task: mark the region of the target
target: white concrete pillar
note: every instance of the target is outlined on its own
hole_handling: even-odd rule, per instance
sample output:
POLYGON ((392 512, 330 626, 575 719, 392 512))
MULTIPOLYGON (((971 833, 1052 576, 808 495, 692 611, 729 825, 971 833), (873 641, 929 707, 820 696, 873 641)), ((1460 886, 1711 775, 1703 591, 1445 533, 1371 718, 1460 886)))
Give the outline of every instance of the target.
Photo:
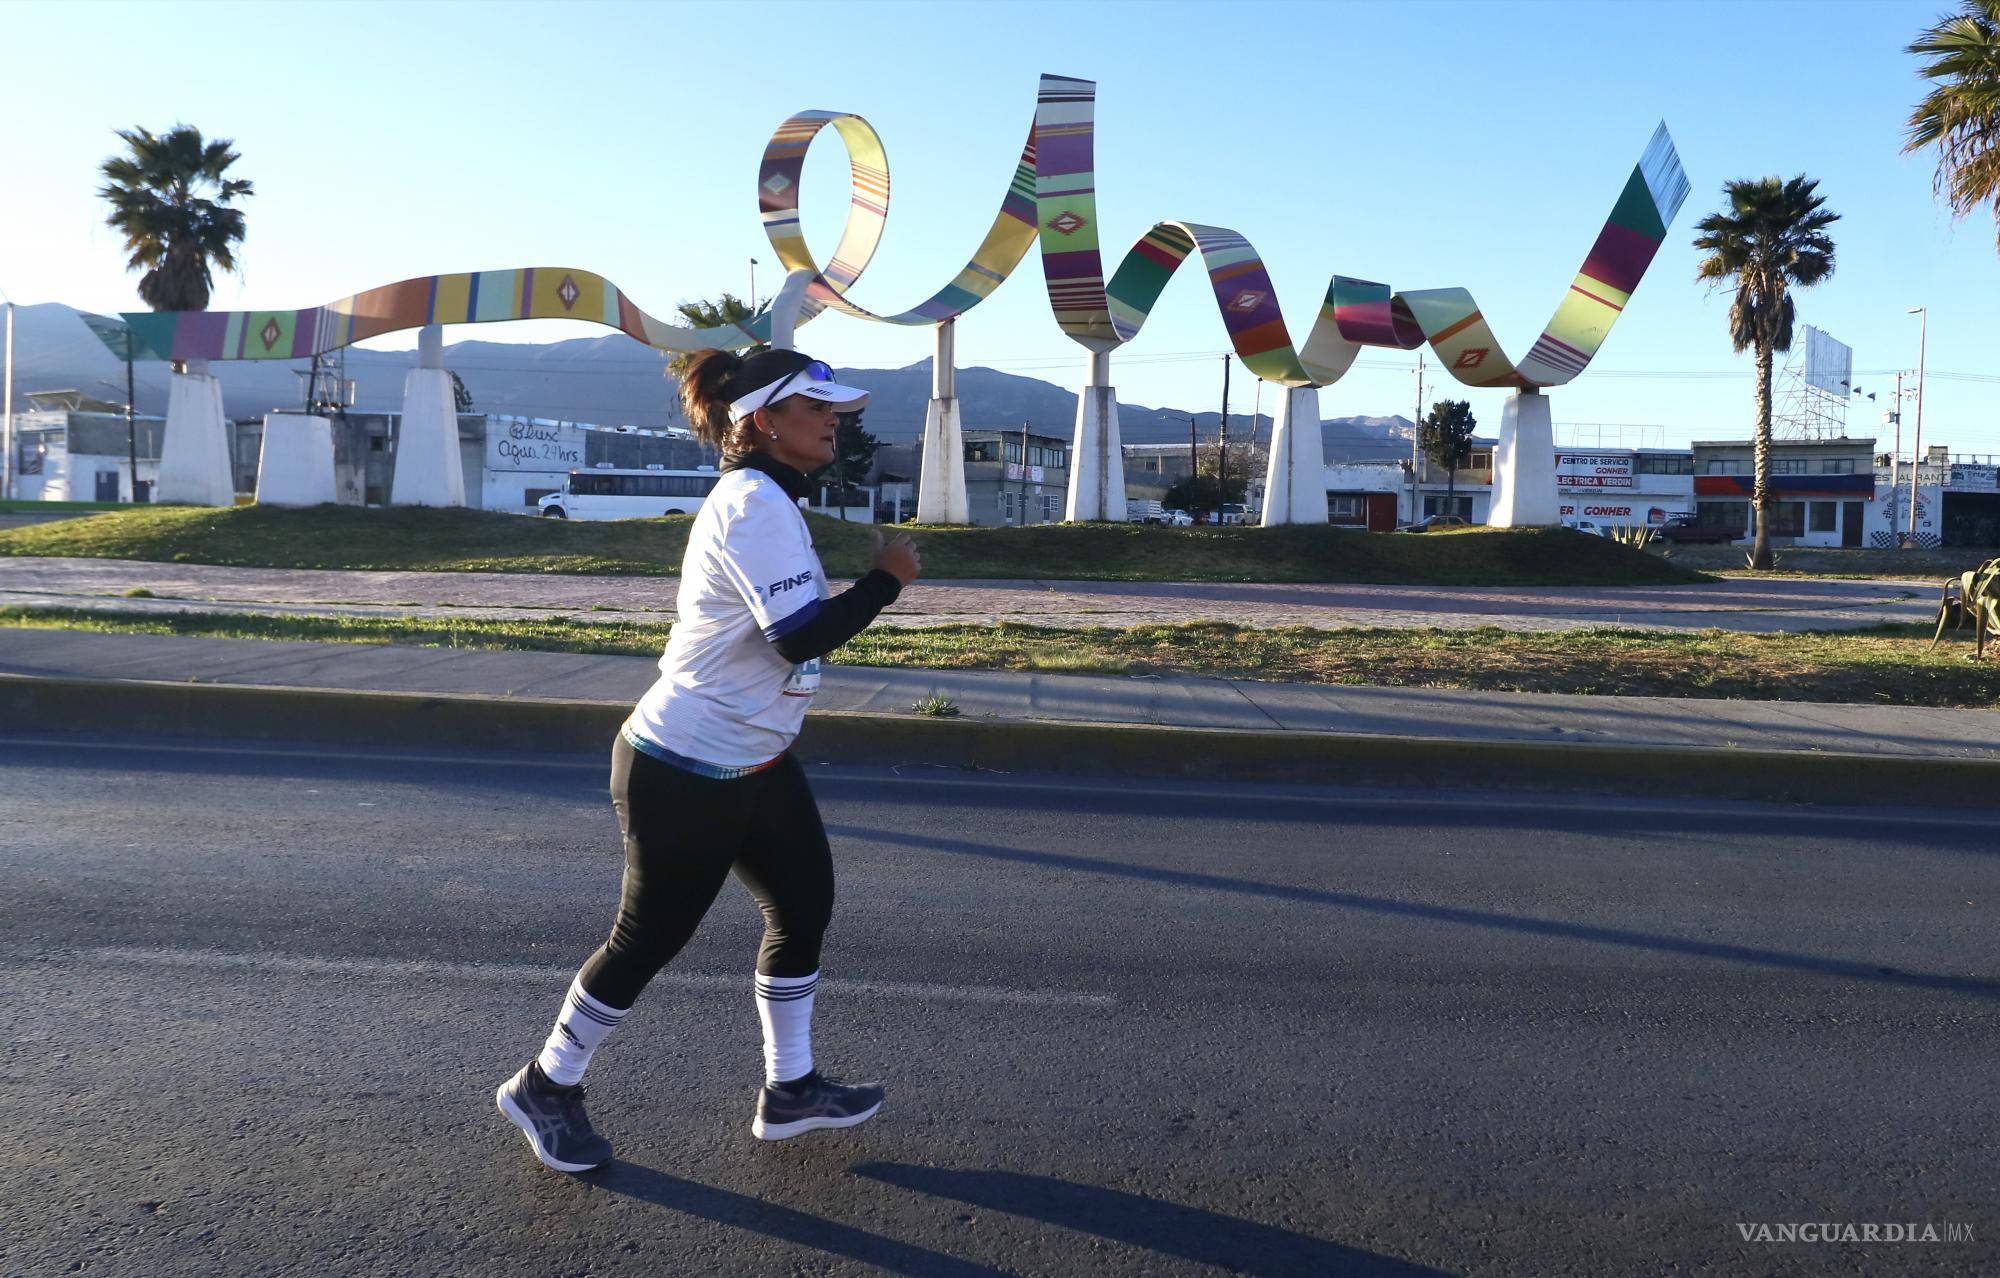
POLYGON ((770 311, 772 324, 770 346, 781 349, 795 349, 795 331, 807 300, 806 290, 816 275, 811 269, 795 268, 788 273, 771 302, 770 311))
POLYGON ((1073 441, 1065 517, 1069 521, 1104 520, 1122 522, 1127 518, 1122 447, 1115 390, 1110 383, 1109 352, 1092 352, 1089 356, 1089 382, 1080 394, 1073 441))
POLYGON ((168 411, 163 433, 158 477, 152 498, 155 502, 232 507, 236 498, 221 385, 210 372, 208 361, 187 361, 186 371, 171 375, 168 411))
POLYGON ((455 399, 449 373, 442 366, 442 326, 432 325, 419 330, 418 365, 407 374, 389 498, 391 504, 462 508, 466 503, 455 399))
POLYGON ((1275 418, 1267 466, 1261 524, 1266 527, 1287 524, 1325 524, 1328 520, 1325 456, 1316 387, 1285 387, 1275 418))
POLYGON ((1509 397, 1505 403, 1495 453, 1489 527, 1550 527, 1559 525, 1559 506, 1555 474, 1555 457, 1550 400, 1538 390, 1522 390, 1509 397))
POLYGON ((967 524, 970 519, 963 464, 963 445, 959 402, 955 393, 955 321, 947 321, 937 326, 933 371, 933 396, 928 406, 923 437, 916 519, 923 524, 967 524))
POLYGON ((326 417, 294 413, 270 413, 265 419, 256 490, 256 502, 261 505, 309 506, 336 502, 332 422, 326 417))

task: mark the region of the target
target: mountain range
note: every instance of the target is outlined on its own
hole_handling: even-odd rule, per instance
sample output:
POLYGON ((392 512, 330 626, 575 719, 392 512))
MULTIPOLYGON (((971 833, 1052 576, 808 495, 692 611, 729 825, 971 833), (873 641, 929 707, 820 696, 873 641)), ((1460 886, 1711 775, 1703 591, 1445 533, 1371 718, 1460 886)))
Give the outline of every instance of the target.
MULTIPOLYGON (((684 425, 661 353, 617 333, 542 344, 508 344, 474 340, 446 346, 445 364, 461 377, 478 411, 639 428, 684 425)), ((124 404, 125 367, 65 304, 49 303, 16 308, 14 408, 23 411, 30 392, 74 389, 97 399, 124 404)), ((1025 420, 1039 433, 1068 437, 1074 427, 1077 393, 1038 379, 973 365, 956 372, 964 428, 1017 430, 1025 420)), ((929 359, 904 368, 842 368, 841 379, 871 391, 863 425, 887 445, 919 438, 932 385, 929 359)), ((230 361, 215 364, 229 416, 245 419, 302 404, 305 362, 230 361)), ((1327 418, 1322 424, 1328 460, 1406 456, 1413 428, 1407 417, 1327 418)), ((399 412, 405 374, 414 360, 411 352, 344 351, 344 377, 353 384, 353 407, 362 411, 399 412)), ((1186 442, 1190 414, 1201 437, 1213 440, 1219 414, 1120 403, 1122 442, 1137 444, 1186 442)), ((161 361, 134 364, 135 403, 140 414, 165 412, 169 370, 161 361)), ((1250 414, 1230 414, 1231 438, 1245 438, 1252 429, 1250 414)), ((1256 420, 1257 439, 1268 441, 1271 419, 1267 413, 1256 420)))

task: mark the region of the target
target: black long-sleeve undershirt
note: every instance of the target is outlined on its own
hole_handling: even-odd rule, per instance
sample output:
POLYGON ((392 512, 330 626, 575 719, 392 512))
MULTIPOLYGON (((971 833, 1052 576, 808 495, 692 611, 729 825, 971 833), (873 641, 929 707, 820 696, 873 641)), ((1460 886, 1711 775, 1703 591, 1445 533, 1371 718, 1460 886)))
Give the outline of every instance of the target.
POLYGON ((815 616, 797 629, 773 641, 774 648, 787 662, 800 663, 825 656, 864 630, 882 610, 895 602, 902 587, 897 577, 881 569, 873 569, 846 591, 824 601, 815 616))

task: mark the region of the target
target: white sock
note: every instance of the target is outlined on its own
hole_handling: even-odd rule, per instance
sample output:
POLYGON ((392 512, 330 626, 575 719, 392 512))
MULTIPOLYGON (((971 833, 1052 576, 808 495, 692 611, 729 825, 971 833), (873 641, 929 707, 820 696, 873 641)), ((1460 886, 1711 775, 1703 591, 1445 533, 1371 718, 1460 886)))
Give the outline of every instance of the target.
POLYGON ((788 977, 756 975, 754 979, 756 998, 763 1035, 767 1084, 791 1081, 812 1072, 811 1021, 819 972, 803 977, 788 977))
POLYGON ((580 977, 572 981, 557 1020, 538 1058, 541 1069, 554 1083, 572 1085, 580 1081, 596 1048, 622 1021, 630 1009, 615 1009, 592 997, 581 986, 580 977))

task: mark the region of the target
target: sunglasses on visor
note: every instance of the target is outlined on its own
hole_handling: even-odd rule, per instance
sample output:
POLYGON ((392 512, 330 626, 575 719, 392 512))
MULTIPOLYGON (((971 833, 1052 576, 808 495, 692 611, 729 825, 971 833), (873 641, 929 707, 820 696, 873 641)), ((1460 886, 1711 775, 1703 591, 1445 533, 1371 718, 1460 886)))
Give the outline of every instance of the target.
POLYGON ((772 393, 764 397, 761 403, 756 407, 768 407, 780 401, 790 386, 801 376, 815 382, 830 382, 834 380, 834 372, 824 361, 814 360, 778 383, 772 393))

